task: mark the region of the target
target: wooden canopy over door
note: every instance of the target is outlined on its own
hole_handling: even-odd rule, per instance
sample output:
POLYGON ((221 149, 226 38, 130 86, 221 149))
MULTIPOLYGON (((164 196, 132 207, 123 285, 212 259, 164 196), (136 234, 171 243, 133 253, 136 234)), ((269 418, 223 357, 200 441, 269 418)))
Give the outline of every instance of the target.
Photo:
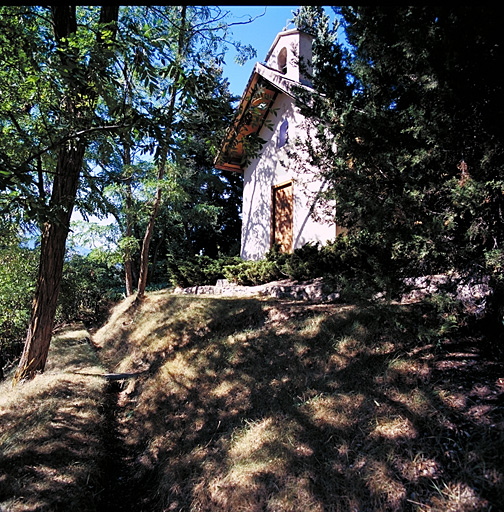
POLYGON ((272 190, 272 232, 271 241, 272 245, 279 244, 281 252, 292 252, 293 244, 293 184, 290 180, 289 182, 274 186, 272 190))

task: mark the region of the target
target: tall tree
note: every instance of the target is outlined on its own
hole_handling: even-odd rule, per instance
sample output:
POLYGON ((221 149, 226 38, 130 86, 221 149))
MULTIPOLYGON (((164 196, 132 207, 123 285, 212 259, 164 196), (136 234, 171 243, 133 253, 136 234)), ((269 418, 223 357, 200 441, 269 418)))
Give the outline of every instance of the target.
POLYGON ((180 11, 180 17, 177 21, 177 28, 178 34, 176 46, 174 62, 173 81, 172 85, 166 113, 167 121, 166 131, 158 136, 158 148, 157 153, 158 168, 156 192, 142 245, 141 252, 140 269, 137 293, 137 299, 141 300, 144 296, 147 284, 148 272, 148 262, 150 243, 154 229, 154 227, 162 197, 162 182, 165 175, 168 162, 168 155, 169 147, 172 137, 177 97, 182 91, 184 83, 183 66, 182 59, 185 57, 186 47, 188 43, 186 34, 188 29, 187 22, 187 6, 181 6, 180 11))
MULTIPOLYGON (((0 35, 2 63, 0 82, 2 101, 0 108, 0 203, 7 208, 14 204, 22 206, 26 214, 37 222, 41 235, 40 264, 32 315, 24 350, 15 380, 27 378, 44 369, 52 331, 71 213, 75 205, 90 209, 93 203, 105 206, 94 193, 83 198, 83 191, 96 191, 97 169, 88 168, 89 149, 107 133, 116 135, 108 141, 112 153, 118 153, 118 139, 123 148, 123 167, 129 167, 129 154, 142 149, 146 155, 157 153, 158 184, 162 184, 165 164, 171 161, 176 146, 174 139, 180 114, 198 90, 198 74, 208 68, 209 63, 222 63, 229 26, 223 21, 227 14, 219 9, 206 7, 100 6, 0 7, 0 35)), ((139 281, 139 297, 143 294, 146 271, 139 281)), ((146 248, 153 228, 153 221, 146 237, 146 248)), ((251 51, 244 46, 245 55, 251 51)), ((155 219, 156 199, 153 211, 155 219)))
MULTIPOLYGON (((128 138, 129 151, 123 150, 124 154, 138 153, 138 149, 143 147, 147 154, 153 154, 155 176, 144 175, 141 181, 146 184, 150 178, 151 184, 136 188, 144 194, 143 211, 148 210, 148 219, 141 245, 137 298, 142 299, 147 284, 151 241, 155 233, 154 227, 162 201, 163 190, 173 189, 173 174, 175 167, 178 173, 185 167, 190 174, 184 154, 188 139, 194 139, 198 126, 203 127, 205 135, 199 133, 199 139, 210 148, 215 142, 212 138, 230 116, 230 96, 223 84, 221 65, 223 61, 228 27, 223 21, 226 13, 217 8, 181 6, 152 7, 143 25, 134 25, 128 28, 141 43, 136 49, 133 62, 124 78, 124 89, 135 91, 131 107, 143 116, 133 133, 124 134, 123 148, 128 138), (153 184, 155 189, 151 199, 145 193, 153 184)), ((252 54, 250 48, 238 46, 245 56, 252 54)), ((126 161, 123 156, 123 169, 136 167, 125 165, 126 161)), ((132 190, 124 195, 132 201, 132 190)), ((206 166, 211 169, 212 163, 208 159, 206 166)), ((187 183, 184 177, 178 180, 187 183)))
MULTIPOLYGON (((165 123, 157 133, 157 164, 158 170, 156 191, 142 245, 139 277, 137 293, 137 301, 144 297, 148 276, 149 250, 155 223, 161 203, 164 177, 170 161, 177 162, 181 135, 188 120, 185 112, 191 109, 192 104, 208 96, 215 88, 208 90, 208 81, 207 74, 219 75, 219 68, 223 61, 222 49, 226 35, 226 26, 222 26, 222 17, 218 9, 216 13, 206 7, 190 8, 184 6, 176 8, 177 16, 171 15, 175 44, 173 50, 174 55, 170 68, 169 94, 167 103, 161 110, 165 123)), ((223 113, 208 104, 205 113, 206 117, 217 121, 222 120, 223 113)), ((166 14, 160 11, 161 20, 166 14)), ((250 49, 246 48, 245 53, 249 53, 250 49)))
MULTIPOLYGON (((64 6, 52 6, 49 12, 36 13, 11 10, 3 14, 11 16, 11 25, 20 28, 20 38, 24 44, 22 48, 34 77, 42 66, 50 64, 53 83, 53 96, 59 100, 57 105, 36 105, 49 107, 64 131, 54 137, 48 129, 46 134, 51 146, 28 158, 26 164, 37 159, 41 238, 39 270, 31 318, 24 349, 14 381, 31 377, 38 371, 43 371, 46 362, 52 331, 63 267, 66 239, 68 234, 70 218, 73 209, 87 145, 87 133, 96 127, 94 114, 99 95, 97 85, 105 76, 111 56, 112 43, 115 36, 118 13, 118 6, 104 6, 99 10, 98 19, 91 12, 85 31, 78 26, 76 7, 64 6), (47 15, 47 24, 38 26, 44 31, 43 42, 47 52, 45 56, 34 54, 37 35, 21 28, 25 19, 39 14, 47 15), (54 163, 51 191, 46 210, 42 208, 48 184, 43 182, 41 154, 51 152, 54 163), (34 56, 46 58, 37 62, 34 56)), ((18 132, 18 136, 27 139, 23 116, 11 116, 11 123, 18 132)), ((51 124, 52 119, 48 117, 36 122, 51 124)), ((46 113, 38 111, 32 116, 39 119, 46 113)))
POLYGON ((375 281, 386 275, 390 288, 405 275, 455 270, 465 276, 484 273, 490 275, 497 290, 502 279, 504 226, 502 211, 504 199, 504 155, 499 121, 504 111, 503 83, 495 72, 504 58, 504 40, 499 24, 491 10, 476 6, 443 7, 435 6, 361 7, 341 7, 336 14, 345 28, 349 46, 325 53, 320 63, 333 61, 332 69, 339 72, 338 88, 325 78, 321 67, 319 86, 324 95, 313 99, 311 112, 324 121, 320 133, 325 152, 311 148, 314 160, 332 185, 329 197, 338 203, 338 222, 349 229, 349 238, 362 250, 375 281), (342 57, 334 64, 336 54, 342 57))
MULTIPOLYGON (((96 187, 103 187, 102 202, 107 202, 110 213, 116 218, 121 234, 119 244, 123 251, 123 265, 127 264, 126 253, 130 252, 136 258, 130 260, 131 273, 136 275, 138 248, 152 212, 151 207, 157 189, 163 193, 149 251, 149 276, 155 271, 157 262, 168 254, 178 257, 191 256, 199 252, 214 256, 225 254, 235 249, 240 234, 239 217, 241 177, 232 173, 225 175, 214 170, 215 150, 234 115, 228 84, 218 66, 209 63, 192 78, 197 90, 187 100, 177 105, 177 118, 170 148, 170 157, 167 163, 167 171, 162 181, 157 179, 155 165, 143 160, 141 152, 142 141, 131 136, 131 132, 125 133, 117 149, 113 150, 113 140, 101 139, 96 145, 96 166, 104 167, 91 183, 96 187)), ((90 189, 87 193, 87 204, 95 204, 89 202, 90 189)))

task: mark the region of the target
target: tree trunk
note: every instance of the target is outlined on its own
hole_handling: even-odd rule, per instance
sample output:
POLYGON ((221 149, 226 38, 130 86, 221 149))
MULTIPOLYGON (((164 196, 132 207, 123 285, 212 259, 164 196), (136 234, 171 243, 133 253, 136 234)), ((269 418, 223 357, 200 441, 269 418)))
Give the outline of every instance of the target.
MULTIPOLYGON (((136 300, 141 300, 144 298, 148 274, 148 256, 150 244, 159 207, 161 202, 162 188, 162 183, 165 173, 167 162, 168 141, 171 135, 171 127, 169 127, 165 139, 159 142, 160 146, 158 150, 160 154, 160 161, 157 179, 157 188, 153 208, 146 231, 143 242, 141 254, 140 270, 136 300)), ((179 67, 173 76, 173 83, 167 116, 169 125, 173 122, 174 117, 176 97, 179 92, 179 81, 181 74, 179 67)), ((181 19, 178 36, 177 57, 177 61, 181 59, 184 53, 185 36, 186 26, 186 18, 187 6, 181 6, 181 19)))
POLYGON ((153 208, 145 234, 142 246, 140 268, 137 295, 137 300, 141 300, 144 298, 148 275, 148 259, 150 244, 159 207, 161 202, 162 190, 162 183, 165 173, 167 157, 166 149, 163 149, 163 154, 161 158, 157 179, 158 183, 153 208))
MULTIPOLYGON (((34 377, 36 373, 44 371, 51 339, 62 275, 66 244, 71 216, 75 201, 87 143, 83 138, 68 141, 57 150, 57 161, 51 197, 49 205, 49 214, 42 227, 41 249, 38 276, 32 310, 32 314, 23 351, 13 382, 34 377)), ((77 31, 76 6, 58 6, 51 6, 55 40, 63 49, 60 55, 62 67, 70 65, 79 66, 78 62, 73 61, 72 52, 66 53, 68 36, 77 31)), ((65 99, 68 118, 81 119, 81 107, 76 106, 82 101, 82 97, 88 97, 90 106, 94 104, 97 97, 91 84, 95 77, 88 77, 86 81, 66 83, 71 93, 65 99)), ((100 23, 107 25, 107 29, 111 28, 110 23, 118 20, 118 6, 102 6, 100 13, 100 23)), ((101 46, 101 32, 97 31, 97 42, 101 46)), ((73 81, 73 76, 67 80, 73 81)))
MULTIPOLYGON (((124 261, 125 280, 126 296, 128 297, 134 293, 133 274, 133 267, 129 243, 125 246, 124 261)), ((133 236, 132 222, 132 196, 131 183, 132 179, 129 175, 126 184, 126 223, 125 236, 127 239, 133 236)), ((131 165, 131 151, 129 145, 125 144, 125 148, 124 161, 125 167, 131 165)), ((128 174, 130 171, 128 168, 128 174)))
POLYGON ((38 279, 32 309, 32 314, 24 348, 15 377, 14 382, 33 377, 37 372, 43 372, 45 367, 53 328, 64 262, 66 241, 69 229, 69 224, 78 186, 80 173, 83 163, 85 148, 84 144, 74 144, 60 150, 58 158, 56 173, 50 205, 52 210, 56 212, 55 216, 45 222, 42 232, 38 279))

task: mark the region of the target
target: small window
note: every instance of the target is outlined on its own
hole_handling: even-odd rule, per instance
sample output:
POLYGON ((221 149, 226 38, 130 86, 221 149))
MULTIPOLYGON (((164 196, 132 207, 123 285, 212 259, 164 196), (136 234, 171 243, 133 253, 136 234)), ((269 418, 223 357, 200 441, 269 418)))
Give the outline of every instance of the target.
POLYGON ((279 132, 279 136, 277 146, 279 148, 283 147, 288 141, 288 130, 289 124, 287 119, 284 119, 284 120, 280 126, 279 132))
POLYGON ((278 68, 281 73, 286 74, 287 70, 287 51, 285 47, 280 50, 277 60, 278 64, 278 68))

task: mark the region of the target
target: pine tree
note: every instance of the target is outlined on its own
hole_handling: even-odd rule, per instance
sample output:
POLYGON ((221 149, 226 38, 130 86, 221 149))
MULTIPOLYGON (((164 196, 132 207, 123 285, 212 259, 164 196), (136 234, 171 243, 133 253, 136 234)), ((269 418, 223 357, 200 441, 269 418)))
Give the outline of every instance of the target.
POLYGON ((454 270, 463 276, 490 275, 496 292, 502 280, 504 227, 504 155, 500 123, 504 110, 504 86, 498 72, 504 60, 504 37, 497 18, 490 8, 475 6, 404 6, 382 7, 341 7, 335 12, 346 32, 348 47, 341 47, 335 52, 328 48, 320 62, 333 60, 332 72, 338 71, 339 83, 321 73, 318 88, 321 95, 311 105, 311 114, 321 121, 319 134, 323 152, 312 149, 313 161, 332 185, 328 198, 338 201, 338 222, 348 228, 348 242, 358 247, 375 282, 383 276, 391 289, 402 277, 454 270))

